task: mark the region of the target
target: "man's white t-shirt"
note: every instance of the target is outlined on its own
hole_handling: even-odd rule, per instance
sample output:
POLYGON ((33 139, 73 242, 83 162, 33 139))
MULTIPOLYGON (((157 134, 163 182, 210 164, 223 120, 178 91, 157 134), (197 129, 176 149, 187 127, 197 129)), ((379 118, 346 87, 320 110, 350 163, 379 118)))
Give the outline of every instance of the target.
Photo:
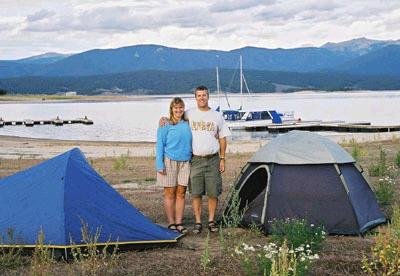
POLYGON ((223 138, 232 135, 224 119, 220 113, 211 109, 207 111, 202 111, 197 108, 193 108, 186 111, 185 114, 189 121, 192 132, 192 146, 193 154, 202 156, 207 155, 218 153, 220 149, 220 145, 216 136, 217 134, 219 138, 223 138))

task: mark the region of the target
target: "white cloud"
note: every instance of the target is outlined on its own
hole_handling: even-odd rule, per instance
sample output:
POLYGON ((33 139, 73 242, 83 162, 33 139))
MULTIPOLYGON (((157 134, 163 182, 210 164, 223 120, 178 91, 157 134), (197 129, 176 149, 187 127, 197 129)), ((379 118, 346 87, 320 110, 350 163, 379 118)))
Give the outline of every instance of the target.
MULTIPOLYGON (((210 8, 210 12, 229 12, 237 10, 245 10, 262 4, 266 2, 265 1, 255 0, 244 0, 240 1, 232 0, 228 0, 224 1, 215 1, 215 3, 211 4, 210 8)), ((269 1, 267 2, 271 3, 274 1, 269 1)))
POLYGON ((319 46, 329 41, 336 42, 361 37, 386 40, 400 38, 400 1, 394 0, 381 1, 377 0, 364 1, 360 0, 302 0, 273 0, 269 1, 249 0, 196 0, 192 1, 176 0, 108 0, 104 1, 90 0, 53 1, 47 0, 1 0, 0 5, 0 32, 2 36, 0 47, 0 59, 8 59, 38 54, 48 51, 69 52, 77 52, 94 48, 118 47, 136 44, 159 44, 181 48, 221 49, 228 50, 250 45, 259 47, 274 48, 280 47, 287 48, 309 45, 319 46))
POLYGON ((39 21, 40 20, 51 17, 51 16, 55 15, 55 12, 44 9, 42 9, 38 11, 31 15, 28 15, 26 19, 29 22, 39 21))

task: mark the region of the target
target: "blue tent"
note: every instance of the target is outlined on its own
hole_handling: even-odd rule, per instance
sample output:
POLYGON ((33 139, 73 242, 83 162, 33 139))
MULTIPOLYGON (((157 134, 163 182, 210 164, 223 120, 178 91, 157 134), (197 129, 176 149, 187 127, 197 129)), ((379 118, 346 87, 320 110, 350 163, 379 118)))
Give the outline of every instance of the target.
POLYGON ((114 244, 122 245, 132 244, 175 243, 180 235, 153 223, 126 200, 103 179, 89 164, 81 151, 75 148, 26 170, 0 180, 0 237, 2 237, 2 245, 11 245, 15 243, 28 247, 35 247, 39 234, 42 230, 45 236, 44 244, 49 247, 56 248, 70 248, 82 244, 81 223, 88 224, 88 229, 92 235, 100 229, 100 235, 97 241, 97 245, 114 244), (7 232, 10 228, 14 232, 15 241, 10 241, 7 232))

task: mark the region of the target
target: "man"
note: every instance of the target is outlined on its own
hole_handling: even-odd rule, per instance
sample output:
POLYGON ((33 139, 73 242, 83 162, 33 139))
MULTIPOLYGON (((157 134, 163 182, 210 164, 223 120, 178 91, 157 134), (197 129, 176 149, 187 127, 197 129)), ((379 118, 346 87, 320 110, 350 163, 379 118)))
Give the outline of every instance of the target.
POLYGON ((210 232, 217 232, 218 229, 214 221, 218 202, 218 197, 221 193, 222 189, 222 180, 221 175, 225 170, 225 155, 227 144, 226 137, 230 135, 230 131, 225 121, 220 113, 211 109, 208 104, 209 98, 209 93, 207 87, 203 86, 198 86, 195 91, 195 96, 197 107, 189 110, 185 114, 189 121, 192 132, 192 145, 193 155, 191 163, 190 184, 190 190, 192 197, 192 203, 195 220, 195 224, 193 230, 193 234, 199 234, 202 230, 201 218, 202 208, 202 196, 207 194, 208 200, 208 228, 210 232))

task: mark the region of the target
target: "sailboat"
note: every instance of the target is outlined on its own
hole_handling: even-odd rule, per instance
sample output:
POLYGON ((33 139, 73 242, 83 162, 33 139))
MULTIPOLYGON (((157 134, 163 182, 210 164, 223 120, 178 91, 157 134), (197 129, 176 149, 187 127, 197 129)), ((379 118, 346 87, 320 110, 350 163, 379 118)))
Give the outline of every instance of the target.
POLYGON ((240 97, 241 101, 239 109, 232 109, 228 98, 226 93, 224 93, 228 107, 230 109, 221 110, 221 104, 220 95, 221 93, 219 76, 218 67, 216 67, 217 81, 217 85, 218 105, 217 111, 222 112, 224 118, 228 123, 229 127, 237 127, 258 126, 270 124, 280 124, 284 121, 295 121, 293 112, 280 113, 275 110, 243 110, 243 85, 245 85, 248 94, 250 94, 250 91, 243 73, 243 66, 242 57, 240 54, 240 97))

